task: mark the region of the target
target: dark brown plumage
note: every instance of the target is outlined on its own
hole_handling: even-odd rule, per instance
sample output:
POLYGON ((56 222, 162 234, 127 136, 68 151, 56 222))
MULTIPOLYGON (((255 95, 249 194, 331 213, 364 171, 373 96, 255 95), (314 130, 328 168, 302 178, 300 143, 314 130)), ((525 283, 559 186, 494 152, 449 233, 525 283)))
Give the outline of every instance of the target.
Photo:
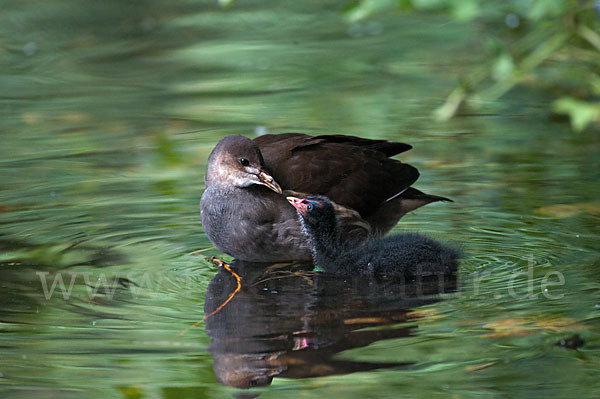
POLYGON ((204 230, 213 243, 221 250, 241 260, 264 262, 311 259, 310 247, 300 227, 295 210, 285 199, 286 195, 318 194, 327 196, 333 202, 341 234, 349 241, 360 242, 371 236, 379 236, 391 229, 404 214, 428 203, 449 199, 425 194, 411 187, 419 175, 418 169, 389 157, 413 148, 407 144, 338 135, 312 136, 296 133, 265 135, 252 140, 242 136, 229 136, 220 141, 210 155, 205 181, 206 189, 201 201, 201 213, 204 230))

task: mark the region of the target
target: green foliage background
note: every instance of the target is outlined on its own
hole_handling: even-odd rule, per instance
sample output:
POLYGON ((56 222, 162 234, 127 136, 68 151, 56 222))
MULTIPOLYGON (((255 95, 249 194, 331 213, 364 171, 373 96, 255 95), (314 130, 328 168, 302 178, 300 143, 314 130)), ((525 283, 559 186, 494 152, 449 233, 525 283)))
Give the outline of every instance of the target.
POLYGON ((461 75, 454 91, 448 95, 446 102, 433 113, 437 119, 446 120, 461 112, 465 106, 472 108, 483 108, 486 102, 493 101, 518 85, 524 85, 546 92, 551 100, 548 106, 552 112, 561 115, 568 115, 573 129, 579 132, 593 125, 597 128, 600 118, 600 7, 595 1, 579 0, 545 0, 488 2, 480 0, 454 1, 448 0, 362 0, 347 4, 344 11, 348 19, 352 21, 367 19, 375 15, 392 11, 400 13, 445 13, 460 21, 479 23, 481 46, 473 56, 474 69, 461 75))

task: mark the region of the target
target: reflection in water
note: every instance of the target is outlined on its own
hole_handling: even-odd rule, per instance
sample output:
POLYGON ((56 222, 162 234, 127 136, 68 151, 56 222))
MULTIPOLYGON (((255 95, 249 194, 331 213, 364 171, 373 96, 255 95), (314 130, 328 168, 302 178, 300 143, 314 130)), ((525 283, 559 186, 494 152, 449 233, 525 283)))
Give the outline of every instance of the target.
POLYGON ((456 290, 456 278, 430 279, 426 281, 379 281, 371 279, 346 279, 314 273, 302 266, 265 267, 265 265, 235 261, 230 265, 242 279, 242 288, 225 307, 211 315, 236 290, 237 282, 231 273, 221 267, 209 285, 205 300, 206 327, 211 340, 208 350, 213 356, 216 376, 221 383, 238 388, 246 388, 269 385, 274 377, 299 378, 344 374, 381 368, 391 368, 410 364, 406 362, 390 362, 384 363, 337 360, 334 355, 346 350, 365 346, 380 340, 410 336, 415 326, 361 330, 367 328, 401 323, 416 317, 409 313, 409 309, 438 301, 438 293, 456 290))

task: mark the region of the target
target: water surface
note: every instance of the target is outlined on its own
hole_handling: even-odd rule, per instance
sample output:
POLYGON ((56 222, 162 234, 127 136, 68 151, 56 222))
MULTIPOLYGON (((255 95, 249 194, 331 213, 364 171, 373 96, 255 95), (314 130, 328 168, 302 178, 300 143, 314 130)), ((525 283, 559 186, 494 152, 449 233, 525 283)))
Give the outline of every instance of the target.
POLYGON ((224 8, 213 2, 147 0, 128 4, 114 0, 94 3, 5 1, 0 26, 0 304, 0 393, 7 398, 33 397, 216 398, 238 394, 240 387, 261 386, 251 391, 265 398, 332 397, 597 397, 600 393, 599 314, 600 263, 599 138, 593 134, 573 135, 566 123, 549 118, 545 93, 517 89, 499 100, 443 124, 432 121, 431 114, 482 52, 476 24, 454 23, 439 15, 386 15, 355 23, 346 21, 337 2, 304 3, 236 2, 224 8), (193 252, 222 256, 202 233, 198 209, 207 155, 218 140, 228 134, 280 133, 288 131, 349 134, 410 142, 415 148, 401 158, 421 169, 418 189, 455 199, 453 204, 432 204, 404 217, 396 231, 418 231, 458 244, 465 253, 458 284, 417 285, 401 293, 396 286, 333 280, 297 269, 243 270, 244 285, 233 301, 205 322, 201 321, 236 289, 235 278, 193 252), (555 345, 577 333, 585 344, 575 350, 555 345))

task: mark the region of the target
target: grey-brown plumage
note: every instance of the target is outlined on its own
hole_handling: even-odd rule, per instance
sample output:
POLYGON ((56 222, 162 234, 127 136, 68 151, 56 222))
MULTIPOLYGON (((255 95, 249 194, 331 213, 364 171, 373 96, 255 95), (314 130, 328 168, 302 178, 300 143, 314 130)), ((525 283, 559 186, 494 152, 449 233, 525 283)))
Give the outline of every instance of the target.
POLYGON ((313 136, 295 133, 265 135, 252 140, 242 136, 228 136, 220 141, 210 155, 205 179, 206 189, 201 200, 201 215, 203 227, 210 240, 222 251, 242 260, 257 262, 266 262, 311 259, 310 245, 302 231, 294 209, 285 199, 286 195, 320 194, 330 198, 335 209, 339 231, 350 242, 360 242, 371 236, 379 236, 391 229, 404 214, 428 203, 448 199, 423 193, 410 187, 419 177, 418 169, 389 157, 412 148, 407 144, 339 135, 313 136))

